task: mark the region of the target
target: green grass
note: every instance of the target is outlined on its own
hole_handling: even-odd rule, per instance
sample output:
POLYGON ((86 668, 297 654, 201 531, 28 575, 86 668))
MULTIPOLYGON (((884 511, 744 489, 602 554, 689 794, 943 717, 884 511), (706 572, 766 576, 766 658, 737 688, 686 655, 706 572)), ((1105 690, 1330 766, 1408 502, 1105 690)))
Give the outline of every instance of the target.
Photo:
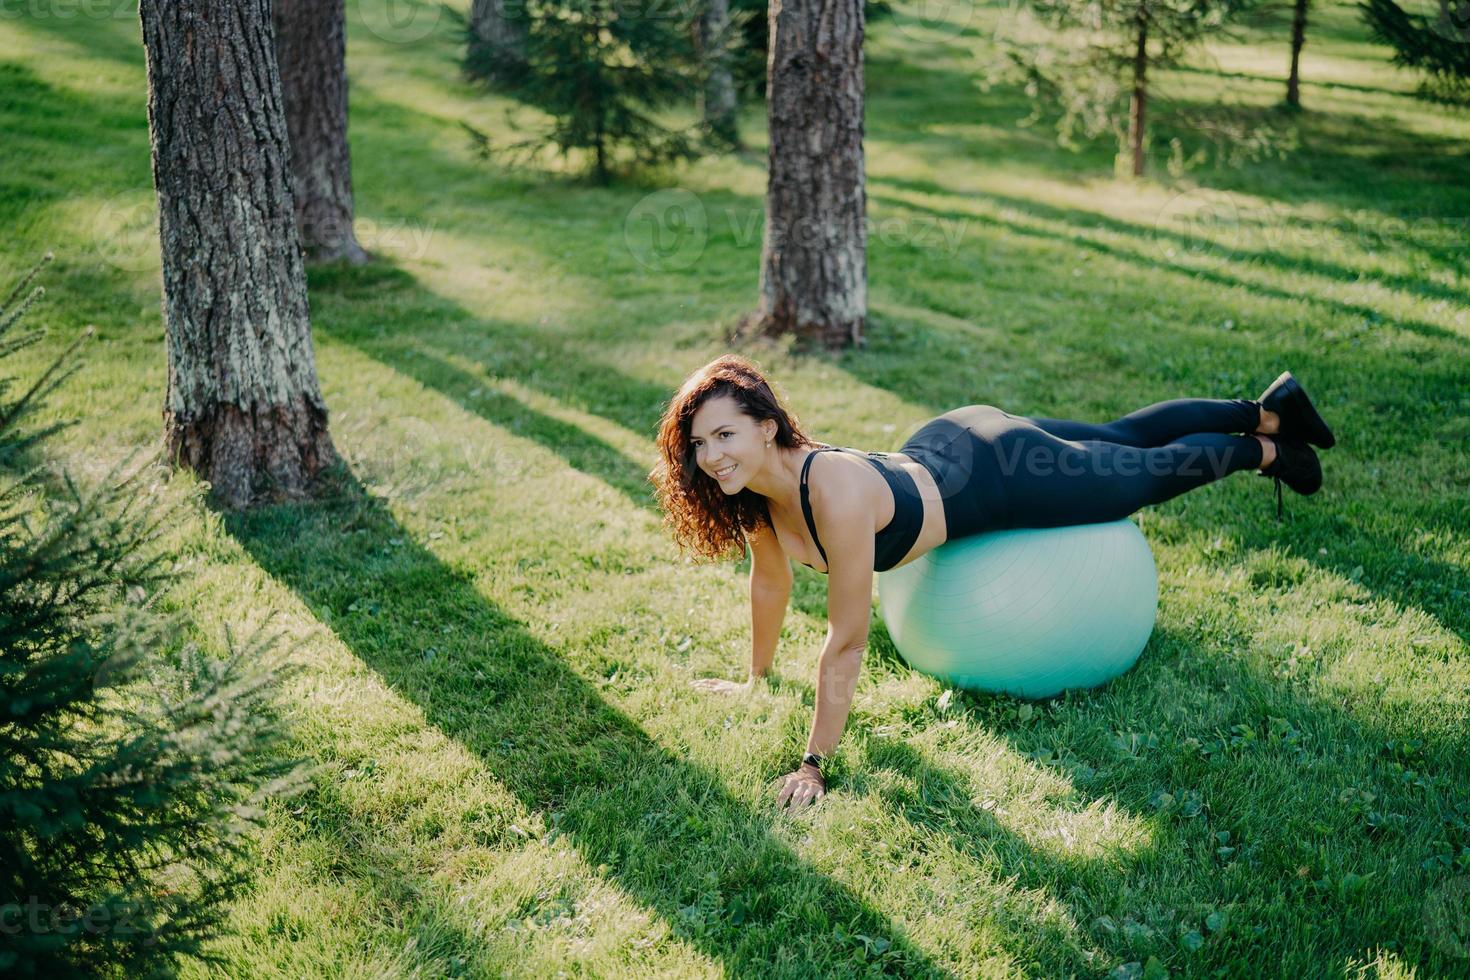
MULTIPOLYGON (((749 702, 704 699, 686 687, 692 676, 742 676, 749 654, 744 565, 681 565, 646 486, 657 413, 685 373, 723 351, 722 330, 755 302, 764 182, 762 109, 744 117, 754 152, 607 189, 478 162, 458 122, 504 134, 506 105, 460 84, 448 19, 415 41, 380 8, 349 13, 354 175, 363 239, 380 263, 311 275, 318 368, 351 480, 332 501, 229 517, 195 506, 167 542, 187 580, 173 595, 205 639, 272 615, 291 632, 305 672, 284 692, 301 753, 325 764, 312 795, 271 813, 256 886, 218 947, 231 976, 863 975, 1090 976, 1151 960, 1180 976, 1467 976, 1470 962, 1429 912, 1464 893, 1470 850, 1470 505, 1470 285, 1463 262, 1470 211, 1470 120, 1418 102, 1345 3, 1316 13, 1303 63, 1305 114, 1282 123, 1270 107, 1284 92, 1284 15, 1162 77, 1171 100, 1207 113, 1219 93, 1297 132, 1286 157, 1168 176, 1168 131, 1155 133, 1152 179, 1132 185, 1111 178, 1112 145, 1058 150, 1016 90, 978 86, 999 8, 953 8, 938 27, 905 4, 867 39, 870 313, 867 350, 815 357, 781 346, 752 349, 818 439, 885 450, 944 409, 981 401, 1022 413, 1106 420, 1163 397, 1252 397, 1285 367, 1298 373, 1339 434, 1319 496, 1286 498, 1289 522, 1276 526, 1267 481, 1234 477, 1136 515, 1159 563, 1159 624, 1136 669, 1105 688, 1035 705, 967 694, 940 708, 942 686, 904 667, 879 616, 829 797, 795 817, 774 811, 772 782, 797 760, 811 719, 815 660, 825 631, 825 578, 800 567, 771 691, 749 702), (650 264, 639 201, 677 187, 703 205, 709 234, 650 264)), ((83 418, 52 450, 84 479, 158 436, 165 373, 141 48, 131 10, 109 19, 29 14, 0 21, 0 266, 12 275, 51 245, 46 348, 23 355, 32 370, 88 322, 100 328, 84 367, 48 413, 83 418)), ((194 494, 182 478, 157 492, 194 494)))

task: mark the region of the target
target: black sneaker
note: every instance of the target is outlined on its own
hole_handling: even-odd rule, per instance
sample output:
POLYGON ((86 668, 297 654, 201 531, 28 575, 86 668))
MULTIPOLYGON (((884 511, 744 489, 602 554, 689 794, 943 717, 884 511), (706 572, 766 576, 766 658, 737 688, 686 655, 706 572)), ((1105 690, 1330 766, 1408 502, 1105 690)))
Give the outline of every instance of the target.
POLYGON ((1260 476, 1274 478, 1278 521, 1282 519, 1282 501, 1281 486, 1283 482, 1297 493, 1307 496, 1316 493, 1322 485, 1322 473, 1319 458, 1311 446, 1300 440, 1272 435, 1263 435, 1275 445, 1276 457, 1270 466, 1258 471, 1260 476))
POLYGON ((1325 449, 1335 446, 1335 437, 1312 404, 1305 391, 1290 372, 1286 370, 1262 394, 1257 401, 1263 408, 1280 416, 1280 427, 1278 435, 1311 443, 1325 449))

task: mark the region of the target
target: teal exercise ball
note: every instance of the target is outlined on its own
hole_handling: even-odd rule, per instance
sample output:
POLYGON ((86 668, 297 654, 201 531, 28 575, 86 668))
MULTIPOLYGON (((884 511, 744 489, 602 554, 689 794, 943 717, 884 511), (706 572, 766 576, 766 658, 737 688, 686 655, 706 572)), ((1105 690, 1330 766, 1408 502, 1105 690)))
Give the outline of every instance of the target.
POLYGON ((1152 631, 1157 611, 1158 587, 1156 566, 1146 538, 1130 519, 1098 523, 988 532, 948 541, 911 562, 877 575, 880 610, 898 651, 912 668, 961 688, 1035 699, 1051 697, 1066 689, 1095 687, 1122 674, 1137 661, 1152 631))

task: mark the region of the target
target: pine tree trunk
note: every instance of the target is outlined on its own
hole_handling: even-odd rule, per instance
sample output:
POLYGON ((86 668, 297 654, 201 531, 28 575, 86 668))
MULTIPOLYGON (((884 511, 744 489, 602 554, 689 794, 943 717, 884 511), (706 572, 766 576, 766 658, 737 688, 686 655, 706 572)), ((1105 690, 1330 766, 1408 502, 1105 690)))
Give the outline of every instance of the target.
POLYGON ((1304 36, 1306 26, 1309 0, 1295 0, 1292 28, 1290 73, 1288 78, 1286 102, 1293 107, 1300 107, 1299 76, 1299 65, 1300 53, 1304 45, 1304 36))
POLYGON ((302 244, 310 261, 366 262, 368 257, 354 236, 354 214, 348 139, 348 90, 345 66, 344 0, 273 0, 275 44, 289 134, 293 193, 302 244))
POLYGON ((866 310, 866 254, 863 93, 864 0, 771 0, 767 90, 770 147, 759 306, 751 326, 761 334, 790 334, 826 346, 862 345, 866 310))
POLYGON ((246 506, 267 490, 274 496, 297 496, 306 491, 313 476, 337 459, 327 430, 327 413, 317 382, 309 324, 306 283, 288 171, 288 138, 268 0, 141 0, 140 13, 146 54, 153 175, 159 206, 168 367, 164 428, 169 457, 211 482, 215 495, 229 507, 246 506))
POLYGON ((733 148, 740 145, 736 115, 736 93, 730 65, 727 35, 730 27, 728 0, 706 0, 698 24, 698 48, 704 72, 701 112, 705 125, 714 136, 733 148))
POLYGON ((491 77, 513 72, 526 62, 526 39, 524 26, 510 17, 506 8, 507 0, 473 0, 470 15, 470 38, 468 63, 473 74, 491 77))
POLYGON ((1130 109, 1129 138, 1131 150, 1131 173, 1135 178, 1143 176, 1145 169, 1144 147, 1146 118, 1147 86, 1146 80, 1148 23, 1146 6, 1140 4, 1137 22, 1137 41, 1134 61, 1133 84, 1130 109))

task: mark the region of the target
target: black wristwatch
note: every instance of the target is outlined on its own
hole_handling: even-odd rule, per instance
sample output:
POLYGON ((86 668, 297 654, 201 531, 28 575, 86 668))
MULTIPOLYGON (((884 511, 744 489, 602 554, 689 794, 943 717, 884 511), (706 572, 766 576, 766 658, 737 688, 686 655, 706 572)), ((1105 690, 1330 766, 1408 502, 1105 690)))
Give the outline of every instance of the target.
POLYGON ((807 752, 802 759, 802 764, 810 764, 818 769, 820 774, 821 769, 820 765, 824 758, 816 753, 807 752))

